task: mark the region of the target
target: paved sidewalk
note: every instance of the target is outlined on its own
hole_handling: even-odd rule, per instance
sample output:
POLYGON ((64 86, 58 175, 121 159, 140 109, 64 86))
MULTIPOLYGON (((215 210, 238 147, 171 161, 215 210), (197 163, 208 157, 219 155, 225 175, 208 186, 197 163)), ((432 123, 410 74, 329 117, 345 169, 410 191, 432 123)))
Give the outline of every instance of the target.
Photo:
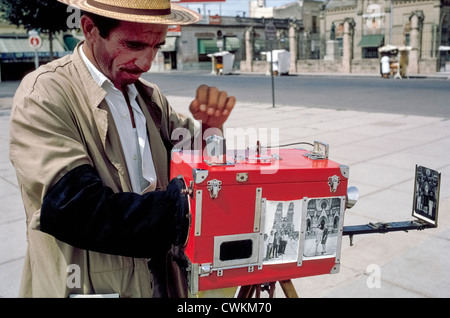
MULTIPOLYGON (((450 120, 446 118, 412 116, 310 108, 306 105, 285 106, 274 108, 269 104, 238 103, 226 127, 248 129, 279 128, 280 143, 320 140, 330 145, 330 159, 350 166, 349 185, 358 186, 360 193, 359 202, 345 214, 345 225, 365 224, 369 222, 385 222, 411 220, 415 165, 419 164, 438 170, 442 173, 439 227, 431 230, 355 236, 354 246, 350 247, 348 237, 343 238, 340 273, 337 274, 295 279, 294 284, 300 297, 450 297, 450 254, 445 251, 450 250, 450 160, 448 156, 450 145, 450 120), (370 288, 374 268, 379 270, 381 279, 380 288, 370 288)), ((14 171, 8 157, 8 140, 9 108, 0 108, 0 200, 0 275, 0 297, 17 297, 26 245, 24 213, 14 171)), ((186 113, 190 101, 186 98, 168 96, 169 100, 175 109, 186 113)), ((285 297, 279 286, 276 291, 276 297, 285 297)))

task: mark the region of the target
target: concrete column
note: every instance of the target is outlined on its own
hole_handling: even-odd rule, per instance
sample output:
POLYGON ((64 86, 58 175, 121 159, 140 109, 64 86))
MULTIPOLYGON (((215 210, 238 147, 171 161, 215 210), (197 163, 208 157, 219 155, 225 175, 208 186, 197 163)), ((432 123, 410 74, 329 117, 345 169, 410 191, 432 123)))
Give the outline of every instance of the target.
POLYGON ((297 71, 297 62, 298 54, 299 42, 298 31, 298 27, 296 23, 290 23, 289 30, 289 50, 291 55, 290 56, 290 68, 289 72, 292 73, 296 73, 297 71))
POLYGON ((310 30, 304 30, 303 33, 302 53, 302 54, 304 57, 304 59, 311 59, 312 43, 310 30))
POLYGON ((245 32, 245 39, 246 53, 245 70, 249 72, 253 72, 253 68, 254 48, 253 46, 254 42, 254 36, 255 32, 253 28, 254 27, 248 27, 245 32))
POLYGON ((319 19, 320 37, 320 59, 323 59, 326 53, 325 44, 326 46, 326 22, 325 24, 326 8, 324 4, 321 8, 319 15, 319 19))
MULTIPOLYGON (((356 37, 358 42, 362 38, 365 21, 364 17, 365 5, 364 0, 357 0, 357 7, 355 20, 355 24, 354 33, 358 33, 353 35, 356 37)), ((355 60, 361 60, 362 58, 362 51, 361 47, 357 46, 352 53, 355 60)))
POLYGON ((407 70, 407 74, 420 74, 419 64, 421 48, 421 34, 422 24, 424 17, 423 11, 418 10, 411 13, 410 20, 411 27, 410 36, 410 45, 412 48, 409 54, 409 62, 407 70))
POLYGON ((391 0, 385 0, 384 13, 385 11, 385 26, 384 24, 385 32, 385 45, 390 44, 392 44, 392 17, 393 12, 391 12, 391 7, 392 5, 391 0))
POLYGON ((342 72, 345 73, 351 73, 351 67, 353 55, 353 32, 355 24, 355 22, 353 18, 346 18, 344 21, 343 45, 342 68, 342 72))
POLYGON ((363 13, 364 7, 363 0, 357 0, 356 7, 356 11, 357 15, 362 15, 363 13))

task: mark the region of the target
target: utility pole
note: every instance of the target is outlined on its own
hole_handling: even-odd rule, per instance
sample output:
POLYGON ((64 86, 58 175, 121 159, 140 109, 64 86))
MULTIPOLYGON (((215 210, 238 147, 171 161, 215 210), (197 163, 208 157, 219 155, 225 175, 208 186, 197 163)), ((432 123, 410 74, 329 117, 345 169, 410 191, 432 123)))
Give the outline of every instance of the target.
POLYGON ((275 108, 275 96, 273 66, 273 41, 275 41, 277 36, 276 33, 276 28, 273 22, 274 21, 269 21, 265 26, 265 32, 266 42, 267 40, 269 44, 270 54, 270 68, 272 87, 272 100, 273 108, 275 108))

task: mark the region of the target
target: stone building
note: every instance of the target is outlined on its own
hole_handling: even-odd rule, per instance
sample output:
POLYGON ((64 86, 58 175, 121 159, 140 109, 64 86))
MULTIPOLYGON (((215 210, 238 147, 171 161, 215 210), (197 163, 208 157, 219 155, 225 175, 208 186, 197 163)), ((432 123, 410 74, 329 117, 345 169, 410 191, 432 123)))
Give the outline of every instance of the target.
MULTIPOLYGON (((286 45, 291 54, 290 73, 347 73, 380 74, 380 55, 379 48, 389 45, 403 48, 404 71, 407 75, 428 74, 450 70, 450 9, 450 0, 305 0, 295 2, 276 8, 264 8, 264 1, 254 1, 252 13, 254 17, 274 18, 287 19, 291 21, 301 21, 301 27, 290 25, 286 45)), ((264 65, 255 58, 250 62, 248 58, 241 65, 241 70, 250 72, 263 71, 264 65)), ((246 33, 246 51, 252 53, 253 33, 246 33)), ((400 63, 400 56, 392 56, 392 61, 400 63)))
POLYGON ((166 44, 161 49, 152 66, 152 71, 177 70, 209 70, 212 66, 210 54, 227 51, 235 55, 234 71, 265 71, 267 67, 264 54, 271 46, 275 49, 289 49, 289 42, 288 38, 290 25, 294 25, 301 30, 302 21, 292 21, 288 19, 269 19, 275 24, 277 31, 277 39, 272 43, 265 40, 265 26, 268 20, 264 18, 246 18, 238 16, 234 17, 206 16, 200 23, 184 26, 175 26, 169 30, 166 40, 166 44))
POLYGON ((284 203, 280 202, 277 207, 274 218, 274 222, 273 227, 278 233, 284 233, 288 236, 292 238, 296 235, 295 231, 296 231, 294 224, 294 204, 291 202, 288 207, 287 213, 283 216, 283 204, 284 203))
POLYGON ((450 45, 450 0, 331 0, 324 4, 320 19, 321 46, 324 59, 319 62, 299 61, 298 70, 314 72, 375 73, 379 72, 379 55, 378 48, 387 45, 406 46, 409 52, 407 70, 409 75, 434 73, 443 69, 448 61, 448 53, 438 48, 450 45))
POLYGON ((341 216, 341 198, 320 198, 311 200, 308 203, 306 219, 306 235, 309 236, 314 235, 314 231, 323 220, 325 221, 325 225, 331 233, 338 231, 339 224, 341 216))
POLYGON ((177 27, 168 34, 167 45, 163 47, 154 64, 153 69, 157 71, 175 69, 181 70, 202 69, 211 69, 211 60, 208 55, 224 50, 229 51, 235 55, 235 70, 245 72, 266 72, 268 68, 267 53, 270 49, 291 51, 290 72, 296 72, 296 59, 318 59, 320 55, 320 43, 319 23, 320 9, 325 0, 305 0, 293 2, 286 5, 274 8, 265 8, 265 1, 258 0, 250 2, 250 17, 243 17, 205 16, 201 22, 193 25, 177 27), (276 30, 276 40, 266 40, 265 28, 268 23, 274 23, 276 30))
MULTIPOLYGON (((407 75, 430 74, 444 70, 450 71, 450 0, 300 0, 275 8, 265 8, 265 1, 260 0, 251 2, 250 17, 205 16, 200 23, 186 26, 174 26, 169 30, 165 45, 158 54, 153 64, 152 71, 187 70, 210 70, 213 66, 210 55, 222 51, 229 51, 235 55, 233 71, 266 73, 268 69, 267 54, 271 49, 287 50, 290 54, 289 73, 354 73, 379 74, 380 68, 378 48, 388 45, 403 46, 409 49, 407 53, 407 75), (266 25, 272 22, 276 30, 275 40, 266 40, 266 25)), ((0 27, 0 67, 3 80, 18 79, 25 73, 34 68, 34 50, 27 44, 28 34, 22 28, 0 27)), ((54 49, 56 57, 69 53, 73 46, 66 41, 83 36, 74 30, 68 35, 61 35, 54 40, 54 49), (77 37, 69 37, 72 33, 77 37)), ((40 63, 48 62, 48 43, 43 35, 43 46, 39 49, 40 63)))
MULTIPOLYGON (((288 33, 279 32, 278 41, 285 37, 284 46, 291 54, 290 73, 347 73, 380 74, 380 55, 379 48, 389 45, 404 48, 404 71, 407 75, 428 74, 450 70, 450 0, 301 0, 276 8, 264 8, 264 1, 255 1, 252 16, 256 18, 263 17, 267 20, 272 18, 289 20, 288 33)), ((253 51, 257 42, 264 36, 249 27, 246 31, 245 42, 246 54, 241 63, 241 70, 249 72, 263 72, 266 65, 253 51)), ((393 56, 393 60, 399 62, 399 57, 393 56)))

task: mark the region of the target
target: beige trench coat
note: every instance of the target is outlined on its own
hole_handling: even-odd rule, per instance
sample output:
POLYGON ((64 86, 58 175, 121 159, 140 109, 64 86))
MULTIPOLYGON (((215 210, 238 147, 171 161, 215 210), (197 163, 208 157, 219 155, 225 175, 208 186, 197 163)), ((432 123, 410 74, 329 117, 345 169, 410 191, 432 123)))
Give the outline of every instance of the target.
MULTIPOLYGON (((132 190, 120 144, 118 133, 104 98, 106 93, 93 79, 81 58, 78 46, 72 54, 41 67, 24 78, 14 97, 11 119, 10 138, 10 158, 15 168, 26 213, 28 246, 19 297, 67 297, 71 294, 104 294, 117 293, 122 297, 152 297, 152 276, 147 265, 147 260, 105 254, 79 249, 64 243, 47 234, 40 231, 40 208, 45 194, 65 173, 80 165, 89 164, 96 168, 104 184, 117 192, 132 190)), ((147 120, 147 128, 158 179, 158 187, 163 188, 168 184, 169 160, 163 138, 168 141, 174 128, 183 127, 193 130, 193 121, 173 111, 165 98, 155 85, 141 80, 136 85, 139 91, 138 102, 147 120)))

